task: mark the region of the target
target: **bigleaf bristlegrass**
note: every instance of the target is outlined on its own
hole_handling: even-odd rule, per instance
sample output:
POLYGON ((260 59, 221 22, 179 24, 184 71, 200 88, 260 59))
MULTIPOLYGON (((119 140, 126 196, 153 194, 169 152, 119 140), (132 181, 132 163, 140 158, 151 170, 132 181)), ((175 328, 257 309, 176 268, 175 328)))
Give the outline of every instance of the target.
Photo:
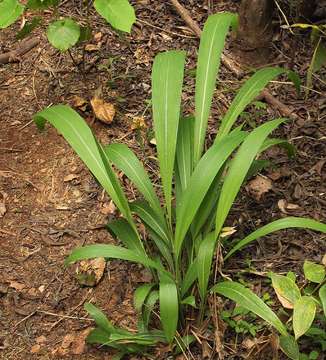
MULTIPOLYGON (((121 354, 142 352, 159 342, 177 343, 183 347, 183 329, 188 306, 198 306, 201 312, 200 318, 204 316, 215 251, 221 239, 222 229, 237 196, 259 154, 270 146, 281 142, 269 138, 270 134, 286 120, 278 119, 266 122, 249 133, 238 128, 232 129, 239 115, 271 80, 285 71, 278 68, 269 68, 258 71, 242 86, 224 117, 216 120, 220 127, 213 145, 204 152, 204 141, 221 53, 230 27, 235 22, 235 14, 223 13, 210 16, 204 28, 201 38, 196 79, 196 112, 194 117, 185 117, 180 113, 185 57, 184 51, 169 51, 157 55, 154 61, 152 76, 152 89, 153 119, 162 187, 162 194, 157 194, 143 165, 126 145, 120 144, 101 145, 79 114, 64 104, 52 106, 35 115, 35 121, 41 129, 47 120, 62 134, 110 196, 123 216, 109 224, 108 228, 121 242, 122 246, 100 244, 90 245, 73 250, 65 264, 71 264, 80 260, 98 257, 113 258, 139 263, 156 274, 152 283, 144 286, 135 292, 135 302, 139 315, 138 334, 133 334, 112 326, 93 305, 87 304, 86 309, 99 326, 89 336, 89 342, 107 345, 119 350, 121 354), (113 169, 113 165, 127 176, 138 190, 142 197, 130 204, 113 169), (147 231, 146 242, 139 232, 135 215, 142 221, 147 231), (160 329, 150 328, 150 318, 161 321, 160 329), (162 196, 164 200, 162 206, 159 200, 162 196), (159 311, 154 311, 157 301, 159 311)), ((279 319, 262 301, 237 283, 223 282, 214 286, 211 290, 228 297, 255 312, 283 335, 287 335, 286 329, 279 319)), ((310 219, 287 217, 263 226, 239 241, 226 255, 227 259, 246 245, 259 238, 280 229, 294 227, 326 232, 326 225, 310 219)))

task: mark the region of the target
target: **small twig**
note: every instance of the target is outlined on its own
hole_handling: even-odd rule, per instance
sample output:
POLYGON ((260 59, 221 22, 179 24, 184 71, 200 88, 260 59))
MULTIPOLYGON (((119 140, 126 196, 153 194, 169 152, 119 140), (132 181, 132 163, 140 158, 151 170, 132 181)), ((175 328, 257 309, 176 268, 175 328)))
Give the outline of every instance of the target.
POLYGON ((3 54, 0 54, 0 64, 5 64, 14 62, 19 61, 19 57, 25 54, 39 44, 40 40, 36 38, 33 38, 20 43, 19 47, 16 49, 3 54))
POLYGON ((32 124, 34 120, 33 119, 31 120, 24 125, 20 128, 17 130, 19 131, 23 130, 25 128, 31 124, 32 124))
POLYGON ((84 317, 80 317, 67 315, 58 314, 46 311, 41 310, 37 310, 38 313, 40 313, 51 316, 58 317, 61 319, 74 319, 78 320, 93 321, 93 319, 84 317))
POLYGON ((168 30, 165 29, 152 24, 144 20, 137 19, 137 23, 138 22, 142 24, 146 25, 155 29, 157 29, 166 33, 169 34, 176 36, 181 37, 187 38, 194 39, 197 37, 195 36, 191 36, 183 34, 182 34, 168 30))
MULTIPOLYGON (((202 32, 197 22, 193 20, 188 11, 188 10, 181 5, 178 0, 171 0, 172 5, 173 5, 181 17, 185 22, 198 38, 200 38, 202 32)), ((231 58, 224 54, 221 55, 221 60, 223 64, 239 78, 243 76, 244 72, 231 58)))
POLYGON ((86 300, 87 300, 89 293, 89 291, 87 294, 80 303, 76 305, 73 309, 70 310, 68 314, 70 315, 65 315, 62 317, 57 321, 51 325, 50 330, 51 330, 56 326, 62 321, 72 315, 69 314, 71 314, 75 311, 82 305, 83 305, 86 300))
POLYGON ((37 310, 34 310, 34 311, 30 313, 30 314, 26 316, 15 324, 14 327, 14 329, 18 327, 18 325, 19 325, 31 317, 37 313, 37 310))
POLYGON ((0 148, 0 151, 13 152, 22 152, 24 151, 20 149, 10 148, 0 148))

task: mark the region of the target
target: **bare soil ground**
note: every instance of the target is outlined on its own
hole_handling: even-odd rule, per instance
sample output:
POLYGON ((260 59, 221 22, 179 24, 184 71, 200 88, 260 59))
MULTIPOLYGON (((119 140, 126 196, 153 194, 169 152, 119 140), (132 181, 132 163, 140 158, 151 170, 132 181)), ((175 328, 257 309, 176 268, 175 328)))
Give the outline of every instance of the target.
MULTIPOLYGON (((112 355, 106 348, 98 348, 84 345, 84 339, 88 330, 93 324, 83 309, 84 302, 92 301, 104 311, 113 322, 129 329, 135 329, 137 320, 132 303, 133 292, 137 284, 148 281, 148 274, 139 266, 117 261, 107 262, 105 277, 94 288, 82 287, 76 280, 73 268, 65 268, 63 262, 72 249, 83 244, 115 242, 103 227, 115 214, 108 198, 63 138, 51 126, 41 133, 31 121, 33 114, 50 104, 67 103, 74 105, 76 95, 88 101, 101 85, 104 99, 114 104, 118 111, 112 124, 106 125, 95 120, 89 105, 80 112, 103 143, 124 142, 133 148, 143 160, 149 171, 157 176, 156 160, 145 160, 156 152, 151 143, 151 112, 145 109, 150 98, 150 75, 152 60, 159 51, 178 48, 187 50, 188 60, 183 103, 185 113, 193 112, 193 100, 194 80, 190 70, 194 69, 198 42, 168 3, 169 2, 136 1, 137 24, 130 36, 118 35, 96 16, 92 16, 93 34, 100 34, 91 41, 99 50, 86 52, 86 65, 90 66, 85 79, 76 68, 67 54, 60 54, 47 43, 42 29, 32 35, 41 37, 41 43, 18 63, 0 66, 0 200, 5 206, 0 223, 0 358, 5 360, 65 358, 74 359, 111 359, 112 355), (144 116, 146 126, 135 131, 136 116, 144 116)), ((326 221, 325 157, 326 121, 325 78, 314 79, 315 89, 306 100, 296 96, 293 86, 287 83, 273 83, 270 88, 274 95, 293 108, 300 119, 288 121, 277 134, 289 140, 297 149, 296 157, 289 160, 283 150, 273 149, 266 154, 273 164, 261 174, 272 182, 272 188, 258 199, 249 186, 244 190, 234 207, 229 225, 236 226, 238 238, 268 221, 287 215, 304 216, 326 221)), ((319 261, 326 250, 324 236, 308 231, 287 230, 263 239, 226 264, 225 274, 245 278, 253 283, 258 292, 265 285, 261 276, 268 271, 284 272, 290 270, 300 273, 304 259, 319 261), (249 270, 247 259, 252 259, 249 270)), ((311 53, 309 39, 304 37, 290 38, 288 33, 282 32, 274 41, 275 62, 296 69, 304 80, 311 53)), ((240 84, 228 70, 222 67, 210 122, 210 136, 214 135, 216 121, 225 111, 240 84)), ((233 10, 235 5, 231 1, 209 2, 209 7, 191 0, 186 4, 194 17, 201 25, 209 13, 224 10, 233 10)), ((225 343, 229 359, 239 359, 248 351, 240 341, 236 344, 231 336, 226 336, 225 343)), ((269 118, 278 117, 278 112, 269 107, 259 111, 252 106, 249 111, 251 121, 257 124, 269 118)), ((16 25, 0 33, 0 52, 11 49, 15 43, 16 25)), ((258 341, 256 349, 247 358, 267 359, 258 341)), ((131 200, 137 195, 125 178, 121 177, 131 200)), ((165 348, 157 349, 155 357, 163 359, 169 356, 165 348)), ((79 48, 72 53, 79 60, 81 52, 79 48)), ((257 337, 268 339, 268 331, 257 337)), ((65 14, 72 14, 67 2, 65 14)))

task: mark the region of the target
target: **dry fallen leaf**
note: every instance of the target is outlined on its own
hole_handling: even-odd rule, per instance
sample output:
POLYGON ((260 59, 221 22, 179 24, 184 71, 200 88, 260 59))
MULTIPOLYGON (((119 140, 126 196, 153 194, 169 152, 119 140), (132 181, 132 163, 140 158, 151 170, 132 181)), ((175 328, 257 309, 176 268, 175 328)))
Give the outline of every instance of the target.
POLYGON ((47 338, 43 335, 40 336, 35 339, 35 340, 37 344, 42 344, 46 342, 47 338))
POLYGON ((38 353, 40 351, 41 347, 39 344, 36 344, 32 346, 30 352, 34 354, 34 353, 38 353))
POLYGON ((149 144, 156 146, 157 144, 156 140, 157 139, 153 138, 149 141, 151 143, 149 144))
POLYGON ((83 111, 85 111, 87 106, 87 101, 83 98, 80 97, 76 95, 74 97, 73 95, 72 101, 72 105, 77 108, 78 108, 83 111))
POLYGON ((289 203, 284 199, 282 199, 278 201, 278 206, 281 211, 282 212, 286 214, 289 213, 285 210, 294 210, 300 208, 300 206, 296 204, 289 203))
POLYGON ((112 122, 115 115, 115 108, 113 104, 104 102, 105 101, 97 97, 95 97, 91 99, 91 104, 96 118, 102 121, 107 124, 109 124, 112 122))
POLYGON ((236 227, 225 227, 223 228, 222 228, 220 237, 223 238, 227 237, 233 234, 237 231, 235 228, 236 227))
POLYGON ((92 44, 87 44, 85 47, 85 51, 91 52, 96 51, 98 51, 100 48, 99 44, 96 45, 92 44))
POLYGON ((252 349, 255 345, 256 347, 256 341, 250 338, 245 338, 242 343, 242 346, 248 350, 252 349))
POLYGON ((74 174, 70 174, 64 177, 64 182, 69 182, 73 180, 78 178, 78 175, 74 174))
POLYGON ((106 263, 104 258, 98 258, 90 260, 85 260, 80 262, 79 265, 76 270, 76 276, 78 281, 81 285, 88 286, 95 286, 101 279, 103 275, 105 269, 106 263))
POLYGON ((272 189, 272 181, 269 179, 265 177, 259 175, 254 178, 254 179, 250 181, 246 187, 247 191, 258 201, 261 199, 262 195, 266 193, 270 190, 272 189))
POLYGON ((75 338, 76 335, 73 333, 69 333, 64 337, 60 346, 52 351, 52 355, 64 356, 68 354, 69 353, 69 349, 73 342, 74 342, 75 338))
POLYGON ((148 52, 146 52, 144 48, 139 48, 135 51, 134 56, 136 59, 135 63, 138 64, 142 64, 149 65, 150 61, 151 60, 149 54, 148 56, 148 52))
POLYGON ((94 40, 97 42, 101 41, 103 34, 100 32, 96 32, 98 33, 94 34, 94 40))
POLYGON ((110 215, 114 214, 116 210, 116 206, 114 204, 112 200, 108 203, 104 203, 100 210, 101 213, 105 215, 110 215))
POLYGON ((7 210, 4 202, 0 202, 0 217, 3 217, 5 214, 7 210))
POLYGON ((25 288, 25 284, 20 283, 15 281, 11 281, 9 285, 9 287, 13 288, 18 291, 20 291, 24 289, 25 288))
POLYGON ((0 217, 3 217, 5 214, 7 210, 5 205, 5 201, 7 197, 7 194, 3 192, 1 192, 2 200, 0 200, 0 217))
POLYGON ((144 117, 140 116, 141 117, 136 116, 134 117, 132 117, 131 126, 131 130, 139 130, 146 129, 147 127, 144 117))
POLYGON ((80 355, 84 353, 86 349, 86 339, 89 334, 93 329, 94 328, 87 328, 76 335, 75 339, 73 342, 72 346, 71 353, 75 355, 80 355))

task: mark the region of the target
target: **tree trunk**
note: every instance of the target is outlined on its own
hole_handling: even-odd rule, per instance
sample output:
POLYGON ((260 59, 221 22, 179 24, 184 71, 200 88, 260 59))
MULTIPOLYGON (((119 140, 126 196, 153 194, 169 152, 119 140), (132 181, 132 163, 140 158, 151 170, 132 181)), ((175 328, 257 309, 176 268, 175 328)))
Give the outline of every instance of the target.
POLYGON ((251 53, 241 57, 247 62, 258 64, 267 60, 273 35, 273 31, 272 20, 274 8, 274 0, 242 0, 239 12, 239 18, 238 41, 241 52, 249 52, 251 53))

